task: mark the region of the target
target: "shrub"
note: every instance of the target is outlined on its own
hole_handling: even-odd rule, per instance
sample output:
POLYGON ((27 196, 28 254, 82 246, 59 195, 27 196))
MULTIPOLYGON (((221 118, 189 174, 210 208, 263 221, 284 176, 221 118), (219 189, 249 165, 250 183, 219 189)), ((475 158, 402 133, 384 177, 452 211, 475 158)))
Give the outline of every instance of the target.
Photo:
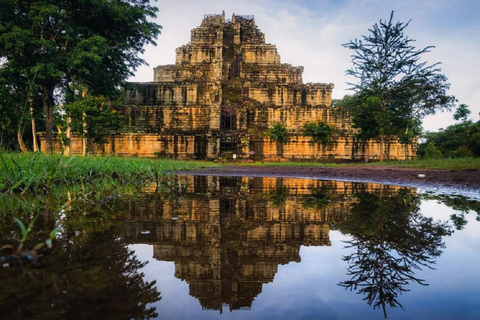
POLYGON ((331 126, 321 121, 316 122, 308 122, 304 124, 304 136, 310 136, 314 143, 323 144, 329 144, 331 137, 334 132, 334 128, 331 126))
POLYGON ((425 158, 428 159, 439 159, 443 158, 443 155, 441 151, 436 148, 433 142, 429 142, 425 149, 425 158))
POLYGON ((288 143, 289 139, 287 130, 282 124, 278 122, 274 122, 272 126, 267 130, 266 135, 266 136, 275 141, 281 143, 288 143))

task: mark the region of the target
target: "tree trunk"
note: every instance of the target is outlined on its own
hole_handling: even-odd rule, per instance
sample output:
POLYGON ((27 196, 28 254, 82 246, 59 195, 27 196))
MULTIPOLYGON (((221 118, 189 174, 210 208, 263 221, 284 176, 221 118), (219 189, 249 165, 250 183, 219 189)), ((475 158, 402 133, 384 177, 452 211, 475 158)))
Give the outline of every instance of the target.
POLYGON ((87 129, 86 118, 86 114, 87 113, 83 112, 82 117, 83 122, 82 139, 82 154, 84 157, 87 153, 87 129))
POLYGON ((53 153, 53 109, 54 105, 53 92, 54 91, 53 87, 47 86, 43 86, 43 95, 42 93, 43 106, 45 117, 46 132, 45 136, 46 148, 47 153, 53 153))
POLYGON ((276 144, 276 150, 277 148, 276 157, 276 161, 279 162, 281 158, 281 157, 283 154, 283 143, 277 141, 276 144))
POLYGON ((19 145, 21 151, 25 153, 29 152, 28 151, 28 150, 25 145, 22 138, 22 133, 19 129, 17 132, 17 138, 19 145))
POLYGON ((65 154, 66 156, 70 156, 71 154, 71 129, 70 125, 71 121, 71 117, 68 117, 67 120, 66 137, 67 143, 65 149, 65 154))
MULTIPOLYGON (((87 132, 86 114, 87 113, 83 112, 82 117, 83 122, 82 139, 82 155, 85 156, 86 156, 87 152, 87 132)), ((85 89, 86 88, 82 89, 82 98, 85 99, 87 94, 87 90, 85 89)))
POLYGON ((37 137, 36 126, 34 117, 33 112, 32 102, 33 102, 31 98, 29 99, 30 109, 31 123, 32 129, 33 147, 33 151, 36 152, 40 151, 39 150, 38 142, 37 137))

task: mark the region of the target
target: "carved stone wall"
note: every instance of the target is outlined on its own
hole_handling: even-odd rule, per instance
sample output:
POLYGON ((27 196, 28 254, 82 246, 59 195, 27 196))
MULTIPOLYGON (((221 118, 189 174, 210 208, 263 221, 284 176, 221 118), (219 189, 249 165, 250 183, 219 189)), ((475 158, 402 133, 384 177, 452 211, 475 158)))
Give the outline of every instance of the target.
MULTIPOLYGON (((93 152, 152 157, 158 156, 175 158, 214 159, 219 157, 230 158, 235 154, 237 159, 276 160, 361 160, 367 151, 370 159, 379 158, 379 141, 360 142, 354 138, 356 131, 352 126, 351 118, 346 112, 332 106, 332 92, 334 85, 330 83, 302 83, 303 67, 296 67, 281 62, 276 46, 265 42, 265 35, 256 27, 254 17, 233 15, 228 21, 223 14, 205 16, 200 26, 192 30, 190 43, 176 49, 176 61, 174 65, 165 65, 154 68, 153 83, 127 83, 122 105, 117 106, 118 111, 125 115, 125 127, 121 133, 110 137, 106 145, 93 147, 93 152), (309 121, 322 121, 335 128, 335 134, 329 146, 314 145, 309 137, 303 136, 303 125, 309 121), (281 123, 288 131, 290 142, 279 146, 265 138, 265 132, 276 122, 281 123)), ((401 160, 415 157, 415 145, 400 145, 397 139, 392 139, 384 150, 391 152, 386 157, 401 160)), ((83 141, 77 137, 73 137, 72 150, 83 150, 77 144, 83 141)))

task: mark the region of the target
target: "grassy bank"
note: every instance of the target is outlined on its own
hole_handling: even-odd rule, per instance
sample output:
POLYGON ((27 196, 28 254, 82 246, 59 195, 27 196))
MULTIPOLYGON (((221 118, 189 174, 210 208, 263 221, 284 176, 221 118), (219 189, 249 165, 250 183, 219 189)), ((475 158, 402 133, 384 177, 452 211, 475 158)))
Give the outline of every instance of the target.
MULTIPOLYGON (((386 165, 405 167, 418 168, 434 170, 460 170, 475 169, 480 170, 480 158, 449 158, 447 159, 427 159, 404 161, 387 161, 382 163, 378 162, 372 162, 368 163, 369 166, 386 165)), ((224 165, 258 166, 279 167, 314 167, 337 168, 350 166, 365 165, 367 164, 361 162, 349 163, 333 163, 311 162, 261 162, 249 163, 239 162, 237 163, 231 162, 224 165)))
MULTIPOLYGON (((480 158, 448 158, 446 159, 431 159, 413 160, 407 161, 385 162, 384 165, 392 165, 404 167, 417 168, 427 169, 434 170, 464 170, 473 169, 480 170, 480 158)), ((377 165, 381 163, 375 163, 371 165, 377 165)))
POLYGON ((181 170, 192 169, 203 165, 206 163, 169 160, 161 160, 138 158, 104 157, 66 157, 58 155, 22 154, 0 154, 0 193, 20 194, 47 192, 53 188, 76 185, 113 184, 121 185, 136 184, 144 185, 145 183, 158 181, 158 179, 166 174, 181 170))

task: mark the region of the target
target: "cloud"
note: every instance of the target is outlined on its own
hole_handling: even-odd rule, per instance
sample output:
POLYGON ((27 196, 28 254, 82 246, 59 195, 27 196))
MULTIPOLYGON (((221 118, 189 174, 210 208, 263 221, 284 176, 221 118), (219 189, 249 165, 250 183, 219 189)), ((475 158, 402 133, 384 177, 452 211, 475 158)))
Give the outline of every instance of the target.
MULTIPOLYGON (((175 48, 190 42, 190 30, 198 26, 206 13, 221 13, 224 9, 228 17, 232 14, 253 14, 258 26, 265 34, 267 42, 276 44, 283 63, 305 66, 304 82, 322 82, 335 84, 334 98, 340 98, 348 92, 346 82, 355 80, 346 78, 345 72, 350 66, 350 52, 342 47, 341 44, 364 35, 370 27, 381 19, 388 19, 391 11, 395 10, 395 19, 401 21, 412 20, 405 32, 412 38, 417 40, 416 47, 435 45, 435 49, 425 57, 431 63, 441 61, 443 70, 452 84, 450 93, 456 96, 459 102, 470 105, 475 120, 479 118, 480 106, 480 77, 478 73, 480 65, 477 55, 480 50, 480 17, 478 13, 480 5, 476 0, 461 0, 457 1, 437 0, 416 1, 372 0, 303 0, 299 1, 281 0, 240 0, 236 1, 208 0, 201 1, 187 0, 168 1, 160 0, 157 4, 160 11, 156 21, 163 26, 162 35, 158 38, 158 47, 148 46, 143 57, 151 66, 139 68, 130 81, 153 81, 153 67, 164 64, 173 64, 175 60, 175 48)), ((450 113, 444 113, 437 116, 427 118, 424 123, 424 129, 435 130, 453 123, 450 113)))

